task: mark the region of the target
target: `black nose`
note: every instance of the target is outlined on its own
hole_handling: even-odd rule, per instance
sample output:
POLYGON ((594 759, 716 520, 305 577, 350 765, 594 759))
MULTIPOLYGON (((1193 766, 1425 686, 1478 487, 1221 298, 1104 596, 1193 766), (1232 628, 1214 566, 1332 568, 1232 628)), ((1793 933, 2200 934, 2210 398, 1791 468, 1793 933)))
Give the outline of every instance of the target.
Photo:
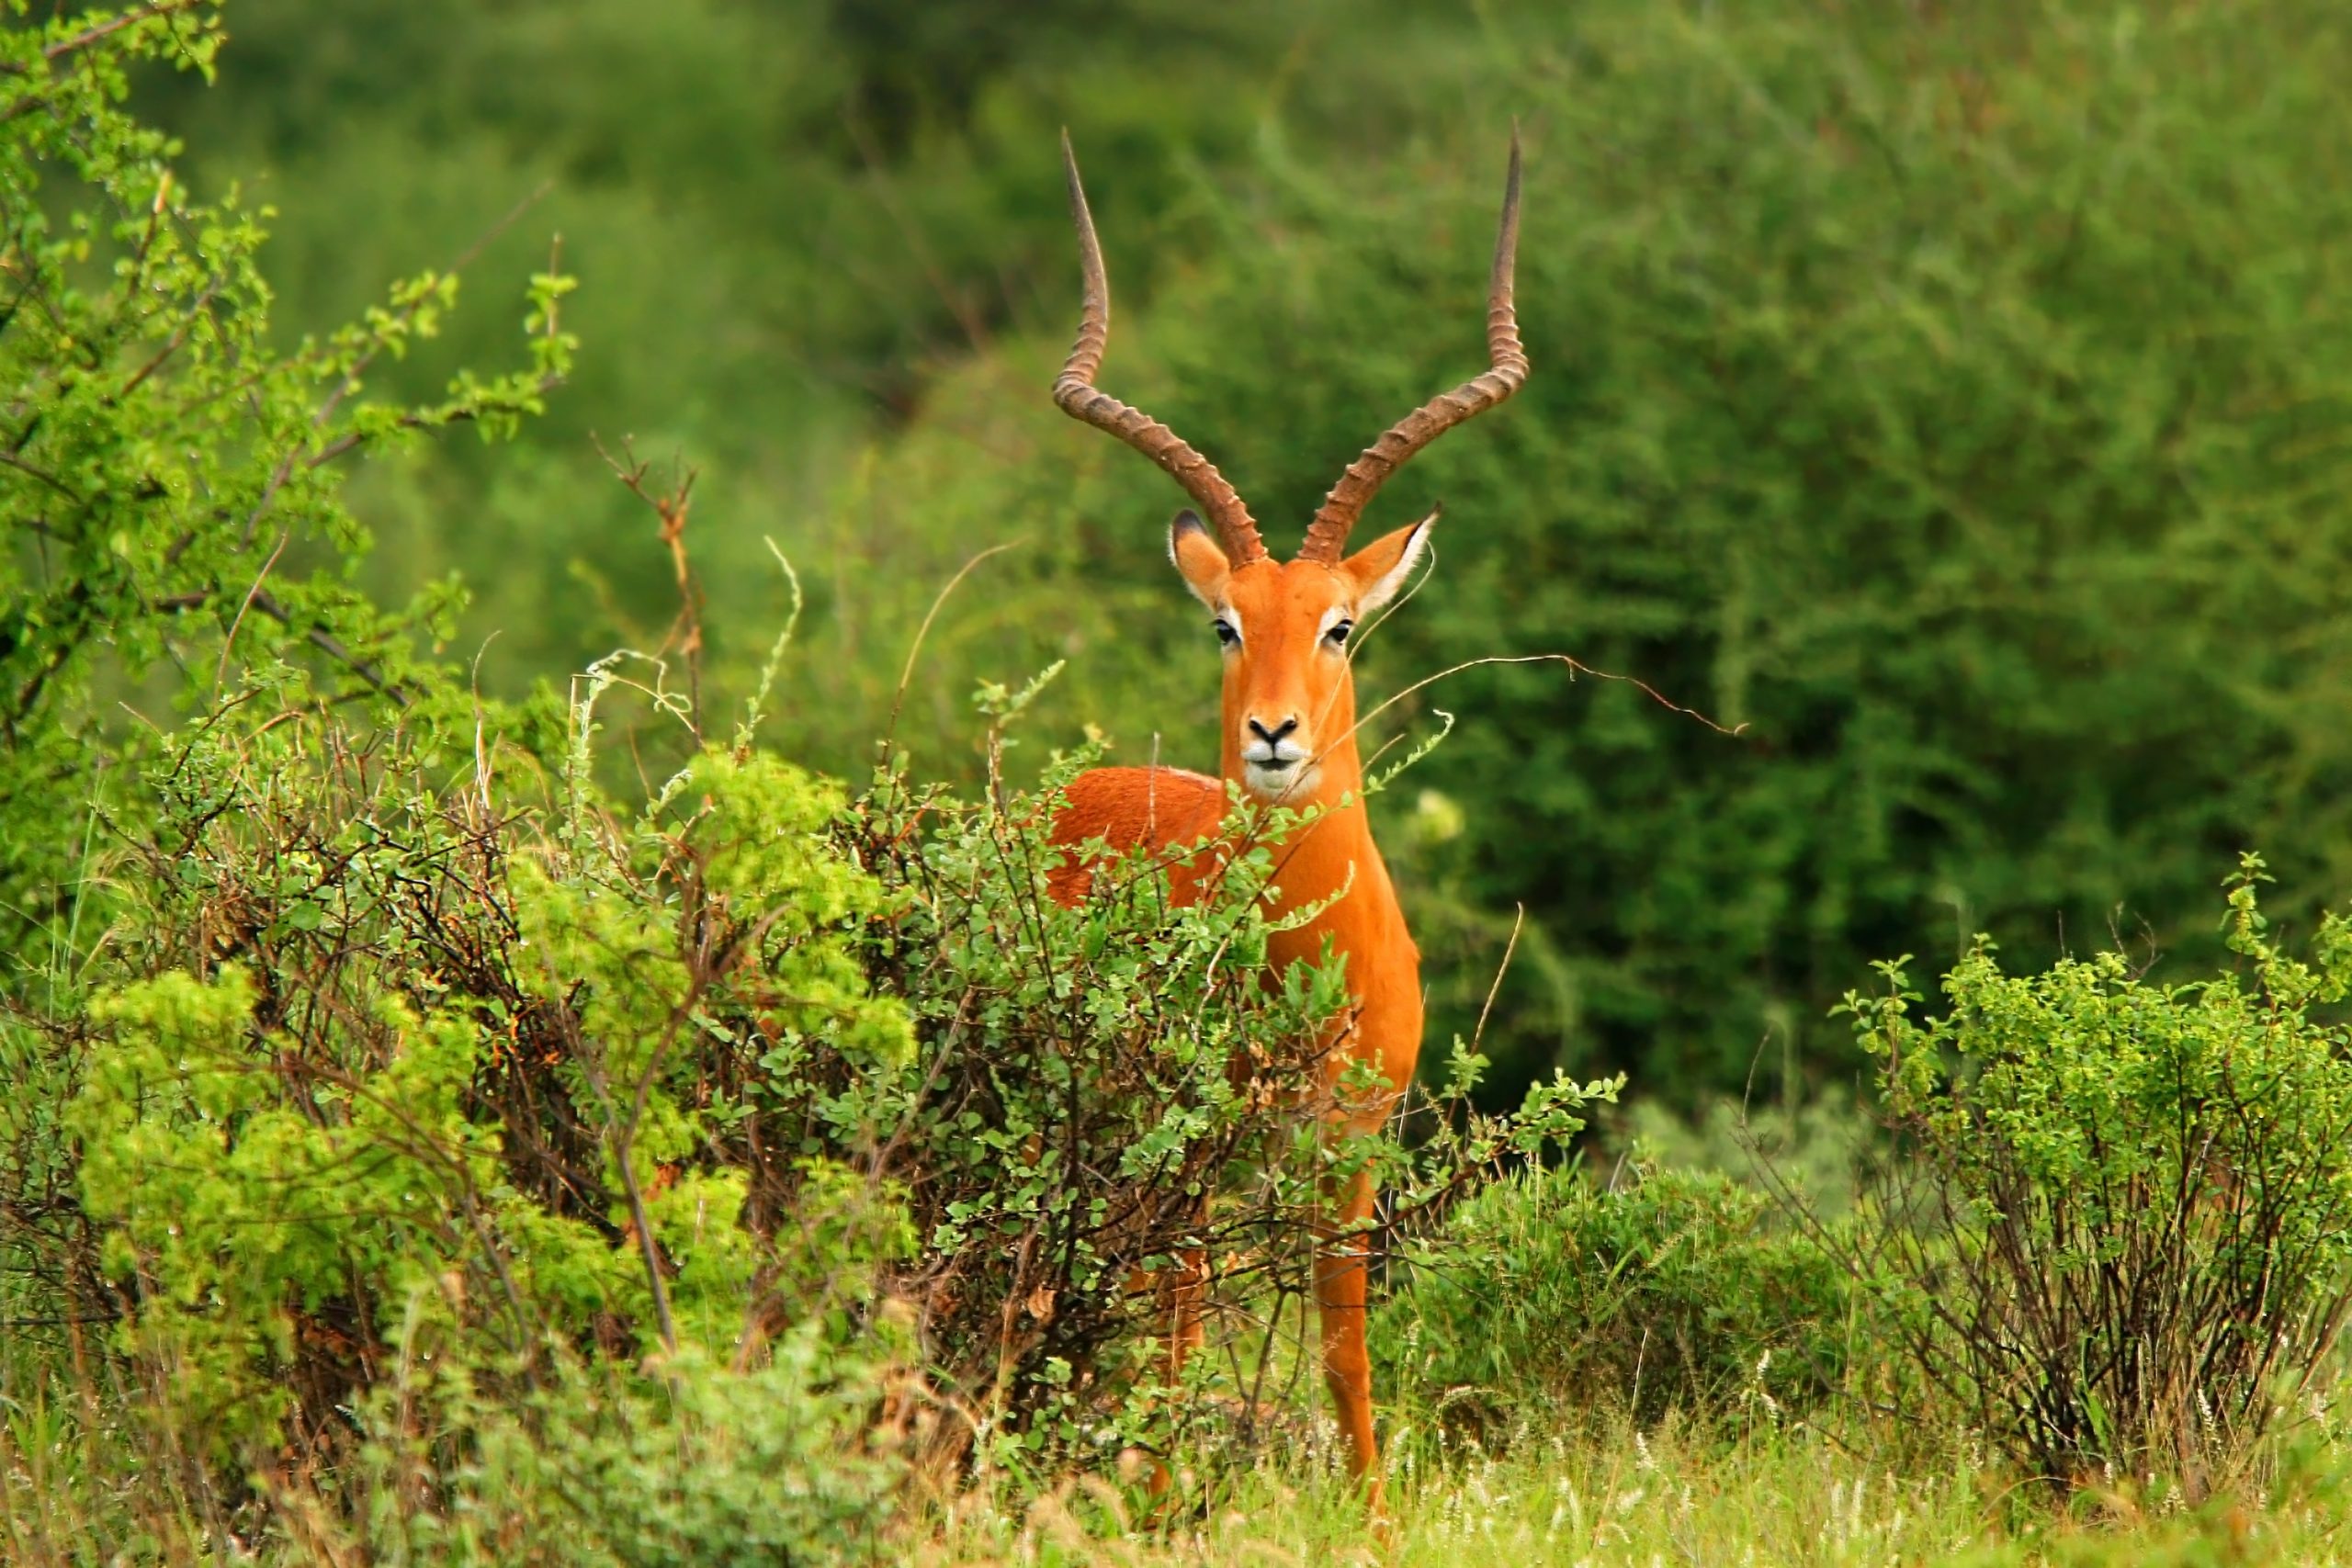
POLYGON ((1271 744, 1277 742, 1297 728, 1299 720, 1295 716, 1285 719, 1271 730, 1253 716, 1246 720, 1250 729, 1260 739, 1271 744))

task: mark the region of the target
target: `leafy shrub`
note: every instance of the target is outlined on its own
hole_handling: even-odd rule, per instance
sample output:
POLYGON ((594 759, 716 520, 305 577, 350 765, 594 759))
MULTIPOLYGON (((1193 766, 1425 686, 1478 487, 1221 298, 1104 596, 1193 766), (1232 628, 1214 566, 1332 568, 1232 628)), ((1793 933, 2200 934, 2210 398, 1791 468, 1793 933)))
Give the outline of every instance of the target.
MULTIPOLYGON (((530 284, 528 367, 489 378, 459 371, 441 397, 401 406, 366 395, 369 375, 434 334, 457 301, 457 276, 429 272, 398 286, 361 321, 287 348, 272 341, 269 287, 258 265, 266 213, 229 196, 202 201, 173 166, 174 144, 125 107, 131 75, 167 65, 209 73, 222 36, 215 3, 61 8, 36 24, 16 5, 0 30, 0 238, 12 303, 0 316, 0 400, 7 460, 0 465, 0 937, 10 953, 40 951, 103 923, 78 856, 99 816, 138 809, 136 781, 156 729, 121 725, 117 705, 127 690, 149 696, 226 696, 243 673, 284 664, 308 673, 317 696, 393 712, 444 686, 419 644, 446 630, 460 597, 454 582, 430 584, 396 613, 380 608, 346 578, 371 537, 340 499, 342 470, 355 457, 468 423, 490 436, 510 434, 567 372, 573 344, 558 321, 569 280, 546 273, 530 284), (138 685, 159 667, 187 679, 138 685)), ((12 964, 0 970, 0 994, 21 984, 12 964)))
POLYGON ((691 807, 621 825, 582 806, 545 836, 499 799, 498 771, 527 761, 488 745, 457 778, 426 739, 399 729, 363 740, 311 707, 272 708, 262 690, 170 747, 154 780, 157 830, 116 866, 127 910, 90 972, 96 993, 15 1034, 44 1088, 71 1088, 62 1132, 41 1150, 50 1188, 0 1187, 12 1221, 42 1197, 60 1213, 17 1232, 17 1297, 34 1309, 9 1341, 0 1386, 38 1386, 40 1365, 86 1380, 88 1452, 171 1481, 161 1497, 88 1489, 101 1509, 130 1508, 151 1530, 180 1514, 331 1542, 428 1543, 416 1560, 594 1561, 736 1560, 756 1549, 804 1560, 859 1549, 891 1515, 906 1461, 902 1427, 876 1420, 914 1348, 880 1297, 879 1271, 910 1239, 888 1181, 790 1140, 766 1146, 755 1096, 718 1077, 790 1032, 822 1029, 836 1064, 884 1077, 913 1045, 904 1003, 871 994, 854 941, 882 896, 834 842, 842 792, 769 759, 711 752, 695 762, 691 807))
POLYGON ((1848 1353, 1849 1294, 1844 1269, 1812 1240, 1774 1225, 1768 1199, 1724 1176, 1634 1162, 1603 1186, 1575 1167, 1520 1171, 1476 1193, 1449 1220, 1444 1246, 1432 1261, 1417 1267, 1374 1320, 1378 1359, 1452 1419, 1506 1429, 1515 1416, 1613 1408, 1646 1423, 1674 1407, 1697 1416, 1728 1413, 1752 1398, 1770 1408, 1815 1406, 1838 1386, 1848 1353))
POLYGON ((2032 1473, 2070 1481, 2105 1472, 2167 1476, 2199 1495, 2241 1473, 2267 1429, 2325 1371, 2352 1299, 2352 1033, 2312 1013, 2352 990, 2352 926, 2332 915, 2317 934, 2312 965, 2289 958, 2269 939, 2256 899, 2262 862, 2249 855, 2231 889, 2227 939, 2251 974, 2159 987, 2111 952, 2026 976, 2006 976, 1982 939, 1942 984, 1949 1012, 1918 1022, 1901 964, 1887 964, 1884 995, 1849 998, 1861 1045, 1878 1058, 1884 1105, 1907 1151, 1896 1167, 1889 1210, 1906 1216, 1870 1263, 1905 1327, 1899 1342, 1927 1379, 1954 1397, 2032 1473))
POLYGON ((731 1365, 693 1351, 660 1360, 656 1378, 621 1367, 562 1357, 519 1402, 486 1402, 444 1368, 426 1370, 411 1359, 361 1412, 368 1442, 351 1471, 350 1490, 380 1505, 348 1524, 309 1516, 315 1557, 335 1562, 362 1543, 374 1561, 394 1563, 491 1562, 540 1568, 619 1563, 634 1568, 883 1561, 903 1478, 903 1461, 873 1422, 874 1369, 806 1325, 778 1337, 758 1366, 731 1365), (430 1509, 413 1506, 420 1491, 438 1499, 430 1509))
MULTIPOLYGON (((853 926, 880 908, 880 889, 830 845, 840 793, 775 761, 707 754, 692 769, 693 807, 620 833, 582 815, 564 845, 533 840, 491 804, 488 775, 442 792, 429 753, 395 735, 363 749, 328 720, 296 710, 261 723, 220 723, 180 747, 162 779, 164 833, 144 848, 141 917, 120 931, 122 971, 55 1039, 80 1085, 70 1111, 83 1214, 105 1234, 106 1308, 125 1313, 132 1345, 174 1371, 179 1391, 225 1450, 281 1430, 320 1442, 352 1393, 381 1377, 385 1329, 431 1286, 449 1301, 447 1328, 527 1359, 547 1341, 720 1353, 781 1327, 765 1315, 808 1303, 779 1289, 821 1255, 794 1228, 790 1259, 775 1244, 786 1215, 816 1227, 850 1212, 822 1179, 822 1149, 768 1149, 748 1097, 714 1092, 715 1078, 771 1051, 770 1036, 821 1026, 841 1066, 883 1077, 912 1050, 905 1007, 870 995, 850 943, 853 926)), ((888 1225, 865 1235, 869 1266, 893 1246, 888 1225)), ((808 1113, 834 1112, 842 1097, 811 1092, 808 1113)))
POLYGON ((1337 998, 1338 971, 1295 972, 1277 989, 1260 985, 1270 926, 1259 898, 1269 860, 1262 847, 1239 857, 1212 897, 1171 905, 1164 869, 1144 859, 1100 873, 1086 904, 1065 909, 1045 895, 1045 872, 1058 862, 1035 804, 967 807, 936 791, 912 795, 888 774, 856 825, 861 855, 898 897, 895 919, 876 931, 874 960, 912 1008, 925 1043, 922 1075, 872 1087, 924 1250, 898 1282, 917 1300, 930 1365, 966 1404, 994 1461, 1037 1463, 1037 1451, 1125 1443, 1139 1435, 1119 1414, 1163 1304, 1130 1279, 1195 1247, 1254 1255, 1261 1267, 1225 1282, 1243 1289, 1272 1269, 1297 1270, 1322 1172, 1317 1118, 1328 1101, 1315 1037, 1337 998))

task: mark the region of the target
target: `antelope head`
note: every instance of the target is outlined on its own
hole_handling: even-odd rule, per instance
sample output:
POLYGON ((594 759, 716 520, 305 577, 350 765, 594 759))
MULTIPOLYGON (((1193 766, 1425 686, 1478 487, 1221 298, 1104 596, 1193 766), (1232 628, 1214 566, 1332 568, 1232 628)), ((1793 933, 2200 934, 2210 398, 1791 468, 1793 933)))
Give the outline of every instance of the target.
POLYGON ((1058 407, 1140 451, 1177 479, 1199 508, 1177 513, 1169 536, 1169 553, 1187 586, 1207 609, 1223 653, 1221 772, 1260 799, 1296 805, 1327 802, 1362 786, 1350 653, 1357 629, 1397 595, 1425 554, 1438 512, 1349 554, 1346 544, 1362 512, 1388 477, 1439 434, 1511 397, 1530 371, 1516 326, 1513 292, 1521 150, 1514 131, 1487 311, 1489 369, 1399 419, 1349 467, 1317 508, 1296 558, 1283 563, 1272 558, 1240 495, 1208 460, 1166 426, 1093 385, 1107 343, 1111 302, 1100 245, 1066 132, 1062 145, 1083 271, 1082 325, 1053 390, 1058 407))

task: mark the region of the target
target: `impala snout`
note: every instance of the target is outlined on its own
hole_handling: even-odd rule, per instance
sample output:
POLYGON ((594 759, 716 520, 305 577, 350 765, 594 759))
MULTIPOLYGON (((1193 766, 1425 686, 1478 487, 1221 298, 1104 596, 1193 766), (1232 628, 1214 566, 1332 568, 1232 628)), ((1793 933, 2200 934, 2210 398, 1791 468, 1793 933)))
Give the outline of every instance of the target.
POLYGON ((1314 769, 1306 765, 1312 756, 1295 714, 1271 721, 1253 716, 1245 718, 1240 753, 1246 771, 1245 782, 1255 794, 1270 798, 1302 792, 1302 784, 1310 787, 1314 769))
POLYGON ((1280 719, 1271 725, 1252 716, 1245 721, 1250 737, 1245 740, 1245 754, 1254 761, 1272 761, 1283 757, 1285 745, 1298 729, 1299 721, 1295 715, 1280 719))

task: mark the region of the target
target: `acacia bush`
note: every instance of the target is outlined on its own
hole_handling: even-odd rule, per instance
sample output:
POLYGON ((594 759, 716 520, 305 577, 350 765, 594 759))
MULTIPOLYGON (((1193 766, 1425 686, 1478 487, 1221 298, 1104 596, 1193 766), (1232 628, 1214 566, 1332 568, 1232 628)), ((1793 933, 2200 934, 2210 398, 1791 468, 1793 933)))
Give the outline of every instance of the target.
MULTIPOLYGON (((880 1078, 912 1055, 905 1005, 871 994, 852 947, 853 927, 878 908, 879 891, 829 840, 841 794, 776 762, 712 753, 695 764, 692 811, 617 829, 600 817, 569 816, 562 841, 529 833, 500 806, 489 773, 447 780, 428 742, 397 730, 362 741, 316 712, 256 705, 254 719, 232 712, 179 744, 160 772, 161 830, 117 871, 140 889, 87 1003, 46 1021, 41 1087, 62 1094, 74 1224, 46 1232, 34 1279, 85 1322, 116 1322, 113 1347, 145 1370, 209 1459, 232 1467, 280 1449, 305 1462, 334 1462, 359 1434, 351 1411, 419 1352, 521 1398, 558 1358, 706 1357, 751 1376, 770 1342, 844 1311, 829 1334, 856 1387, 854 1353, 879 1265, 904 1251, 905 1226, 884 1190, 791 1139, 777 1152, 739 1075, 779 1036, 820 1025, 842 1073, 880 1078)), ((820 1116, 839 1100, 816 1085, 792 1111, 820 1116)))
POLYGON ((1887 964, 1883 994, 1849 997, 1860 1046, 1876 1058, 1883 1109, 1902 1144, 1878 1202, 1896 1219, 1846 1258, 1886 1307, 1895 1344, 1922 1376, 1960 1405, 2027 1472, 2066 1482, 2154 1475, 2199 1496, 2241 1477, 2282 1415, 2300 1419, 2306 1394, 2325 1393, 2352 1293, 2352 1034, 2327 1011, 2352 988, 2352 925, 2330 915, 2303 964, 2275 944, 2256 903, 2261 860, 2249 854, 2229 894, 2228 941, 2246 972, 2174 985, 2154 984, 2116 953, 2064 961, 2042 974, 2006 975, 1983 940, 1942 982, 1948 1011, 1919 1021, 1901 964, 1887 964))
MULTIPOLYGON (((51 1384, 83 1387, 74 1425, 93 1474, 40 1488, 42 1510, 161 1552, 187 1528, 305 1540, 328 1559, 369 1548, 420 1561, 744 1561, 865 1551, 895 1507, 905 1445, 875 1414, 912 1358, 910 1336, 875 1319, 879 1268, 906 1250, 905 1217, 876 1183, 811 1153, 764 1165, 743 1102, 708 1093, 723 1051, 673 1052, 682 1030, 743 1046, 819 1018, 845 1061, 898 1061, 913 1043, 904 1005, 869 994, 847 931, 876 893, 829 842, 840 792, 763 759, 705 758, 693 817, 616 837, 583 811, 558 843, 499 803, 491 768, 528 759, 487 750, 454 778, 428 737, 400 728, 361 737, 311 705, 280 706, 260 689, 169 747, 155 773, 156 826, 103 868, 129 889, 81 991, 14 1014, 7 1032, 22 1090, 53 1106, 46 1122, 23 1119, 0 1189, 12 1225, 8 1303, 18 1316, 0 1364, 12 1411, 45 1408, 51 1384), (790 995, 734 989, 754 972, 790 995)), ((43 1472, 11 1425, 7 1486, 43 1472)))

